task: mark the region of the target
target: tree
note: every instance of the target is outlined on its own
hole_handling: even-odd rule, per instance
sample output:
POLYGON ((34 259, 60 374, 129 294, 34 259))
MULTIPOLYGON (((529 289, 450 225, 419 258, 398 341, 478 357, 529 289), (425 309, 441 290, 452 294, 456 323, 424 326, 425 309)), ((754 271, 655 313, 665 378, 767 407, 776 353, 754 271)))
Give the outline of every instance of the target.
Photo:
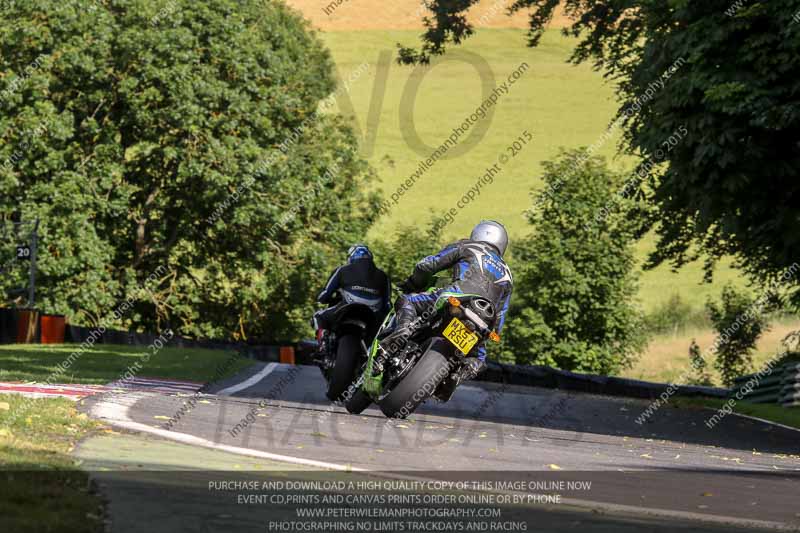
POLYGON ((544 189, 527 218, 534 228, 532 234, 512 245, 515 289, 508 327, 503 333, 503 360, 527 364, 546 364, 564 369, 609 374, 631 365, 644 346, 644 327, 642 315, 633 302, 637 291, 633 245, 641 228, 641 215, 637 202, 625 196, 626 176, 610 171, 601 158, 589 156, 586 150, 575 150, 562 153, 556 160, 544 163, 544 189))
POLYGON ((428 232, 415 225, 400 225, 388 239, 386 237, 373 239, 370 245, 375 257, 376 264, 386 272, 395 283, 403 282, 410 276, 417 262, 429 255, 437 253, 442 248, 441 237, 441 228, 432 225, 428 232))
POLYGON ((728 284, 723 289, 719 303, 709 301, 706 306, 713 325, 718 334, 714 347, 716 352, 715 367, 720 373, 724 384, 729 387, 734 384, 734 379, 747 373, 752 367, 752 355, 756 348, 757 341, 769 325, 762 311, 762 305, 747 294, 728 284))
POLYGON ((688 379, 689 384, 703 386, 712 386, 713 382, 712 378, 707 368, 707 363, 703 356, 700 348, 695 339, 692 339, 688 350, 689 360, 692 370, 692 374, 688 379))
POLYGON ((130 298, 133 307, 115 325, 157 329, 167 324, 180 333, 199 336, 255 336, 270 339, 295 337, 305 330, 313 298, 344 246, 362 239, 377 208, 377 198, 362 193, 372 172, 355 154, 356 140, 340 118, 326 112, 334 85, 330 55, 301 18, 281 2, 252 0, 133 0, 42 0, 0 3, 0 72, 9 73, 0 79, 0 142, 0 216, 40 217, 40 302, 45 311, 66 313, 79 322, 98 322, 109 316, 120 302, 130 298))
MULTIPOLYGON (((648 194, 659 210, 653 220, 661 240, 648 266, 670 261, 676 268, 705 254, 708 276, 721 255, 734 255, 748 274, 763 282, 777 282, 791 289, 795 304, 800 304, 800 280, 793 274, 800 251, 800 180, 797 175, 800 168, 800 104, 796 96, 800 83, 800 27, 797 0, 677 0, 515 0, 509 11, 531 10, 528 44, 535 47, 560 3, 575 23, 563 33, 580 38, 570 61, 577 63, 589 61, 615 84, 621 103, 615 123, 624 127, 624 146, 642 157, 642 165, 650 166, 649 177, 639 194, 648 194), (668 164, 664 168, 649 163, 663 160, 668 164), (686 135, 674 135, 683 128, 686 135)), ((434 0, 429 5, 434 16, 427 19, 422 49, 401 48, 402 62, 426 62, 432 54, 442 54, 449 43, 459 44, 474 31, 463 16, 477 0, 448 1, 434 0)))

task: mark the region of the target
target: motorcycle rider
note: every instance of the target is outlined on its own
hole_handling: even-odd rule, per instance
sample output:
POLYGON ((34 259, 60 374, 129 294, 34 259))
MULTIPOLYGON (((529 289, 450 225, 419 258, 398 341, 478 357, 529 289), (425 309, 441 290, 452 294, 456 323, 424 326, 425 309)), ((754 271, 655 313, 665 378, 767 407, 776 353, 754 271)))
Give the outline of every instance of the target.
MULTIPOLYGON (((513 288, 512 272, 502 258, 508 246, 508 235, 503 225, 496 221, 484 220, 475 226, 469 238, 452 243, 436 254, 425 258, 417 263, 411 276, 398 286, 405 294, 396 301, 396 328, 380 344, 383 354, 376 359, 376 374, 381 373, 386 357, 395 352, 419 326, 415 321, 427 318, 439 296, 443 291, 477 294, 489 300, 499 312, 494 329, 499 333, 502 329, 513 288), (434 274, 452 267, 452 283, 445 288, 425 293, 417 293, 428 287, 434 274)), ((475 377, 486 368, 486 350, 481 342, 465 360, 466 364, 462 368, 447 396, 461 383, 475 377)))
POLYGON ((339 305, 344 302, 343 293, 352 301, 357 301, 371 307, 378 317, 378 325, 390 307, 391 282, 386 273, 375 265, 373 255, 368 247, 363 244, 354 244, 348 251, 348 260, 347 264, 340 266, 332 273, 323 289, 317 297, 317 302, 331 307, 317 311, 314 315, 312 321, 313 326, 317 332, 318 350, 325 356, 325 332, 331 328, 330 320, 335 314, 339 305))

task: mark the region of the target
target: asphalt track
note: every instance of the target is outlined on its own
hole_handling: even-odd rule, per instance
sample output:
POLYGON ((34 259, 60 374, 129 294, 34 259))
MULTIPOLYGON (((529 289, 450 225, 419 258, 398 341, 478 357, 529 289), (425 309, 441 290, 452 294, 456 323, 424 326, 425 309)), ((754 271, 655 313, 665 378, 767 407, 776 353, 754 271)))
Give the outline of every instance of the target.
POLYGON ((493 384, 477 384, 461 388, 447 404, 427 403, 406 421, 387 420, 374 406, 357 417, 325 400, 323 379, 316 367, 256 366, 245 375, 215 386, 206 394, 189 397, 185 394, 129 393, 86 398, 84 407, 94 416, 127 430, 142 431, 187 445, 258 457, 294 468, 356 472, 363 470, 379 476, 427 479, 562 479, 592 481, 592 489, 564 494, 564 506, 536 509, 539 523, 552 525, 546 530, 627 531, 718 531, 767 529, 800 531, 800 432, 736 416, 728 416, 710 430, 704 424, 712 412, 661 407, 644 425, 635 421, 650 402, 644 401, 493 384))

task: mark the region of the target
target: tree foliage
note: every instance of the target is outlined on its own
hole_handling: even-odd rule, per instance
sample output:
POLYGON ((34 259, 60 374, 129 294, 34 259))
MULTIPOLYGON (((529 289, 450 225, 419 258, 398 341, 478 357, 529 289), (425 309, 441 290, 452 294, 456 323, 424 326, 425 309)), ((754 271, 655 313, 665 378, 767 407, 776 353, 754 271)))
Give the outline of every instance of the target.
POLYGON ((674 293, 645 316, 645 322, 648 333, 653 334, 670 334, 675 335, 686 330, 691 327, 705 327, 710 325, 705 309, 695 307, 681 297, 679 293, 674 293))
POLYGON ((708 365, 702 354, 701 350, 695 339, 692 339, 688 350, 689 360, 692 370, 692 372, 688 379, 688 383, 692 385, 707 386, 712 386, 713 384, 712 376, 708 370, 708 365))
POLYGON ((720 372, 723 382, 727 386, 732 386, 735 378, 745 375, 752 367, 752 355, 756 348, 757 341, 768 326, 767 320, 758 303, 745 292, 738 290, 730 284, 724 287, 719 302, 708 301, 707 309, 714 328, 717 332, 715 368, 720 372))
POLYGON ((609 374, 631 365, 644 346, 644 327, 641 313, 633 303, 637 289, 633 245, 641 228, 641 215, 637 203, 624 195, 625 176, 610 171, 601 158, 589 157, 585 149, 562 153, 556 160, 544 163, 544 190, 527 216, 534 229, 531 235, 512 245, 515 289, 507 332, 504 330, 503 360, 529 364, 546 364, 564 369, 609 374))
POLYGON ((334 88, 331 57, 301 17, 277 1, 239 0, 131 0, 33 0, 0 3, 0 120, 0 170, 0 217, 40 218, 40 300, 45 311, 67 313, 80 322, 106 318, 117 303, 131 297, 135 308, 118 325, 155 329, 166 324, 185 335, 295 338, 305 328, 314 296, 343 246, 363 238, 378 202, 361 192, 371 172, 355 154, 356 140, 337 116, 319 112, 322 101, 334 88), (152 272, 163 272, 167 271, 144 290, 139 288, 152 272))
MULTIPOLYGON (((641 155, 644 163, 663 155, 666 167, 650 173, 649 188, 652 202, 660 208, 655 221, 661 241, 651 259, 651 266, 670 260, 676 267, 705 254, 708 275, 722 255, 735 255, 748 273, 764 282, 779 280, 794 291, 795 303, 800 304, 800 280, 781 276, 800 257, 800 178, 800 103, 796 97, 800 88, 800 4, 795 0, 591 0, 515 0, 509 11, 530 10, 528 44, 535 47, 560 3, 574 22, 563 33, 579 38, 571 62, 590 61, 615 83, 621 103, 618 118, 625 127, 624 143, 631 152, 641 155), (677 145, 664 143, 681 127, 688 132, 677 145)), ((431 54, 443 53, 449 43, 459 43, 474 31, 463 16, 477 0, 448 1, 433 0, 422 50, 401 49, 402 62, 427 61, 431 54)))
POLYGON ((441 230, 436 227, 425 233, 418 225, 402 225, 388 236, 383 236, 371 240, 370 245, 375 257, 376 264, 386 272, 395 283, 403 282, 410 276, 417 262, 429 255, 437 253, 443 245, 441 241, 441 230))

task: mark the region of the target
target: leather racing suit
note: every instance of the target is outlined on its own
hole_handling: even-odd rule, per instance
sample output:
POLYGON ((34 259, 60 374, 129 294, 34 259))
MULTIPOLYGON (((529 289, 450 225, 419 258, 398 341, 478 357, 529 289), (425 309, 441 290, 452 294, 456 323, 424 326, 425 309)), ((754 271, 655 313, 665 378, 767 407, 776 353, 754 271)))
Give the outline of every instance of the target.
MULTIPOLYGON (((396 301, 397 320, 396 332, 401 335, 413 326, 414 321, 430 313, 440 294, 445 291, 475 294, 485 297, 493 304, 498 313, 495 329, 499 334, 503 327, 513 288, 513 281, 510 269, 495 248, 488 243, 466 239, 450 244, 436 254, 425 258, 417 263, 411 276, 401 286, 404 290, 419 291, 428 287, 435 273, 452 268, 452 283, 447 287, 430 292, 405 294, 396 301)), ((475 375, 485 367, 486 350, 481 342, 475 349, 474 356, 479 363, 471 366, 475 375)))
POLYGON ((314 329, 328 329, 332 326, 330 320, 337 310, 338 305, 344 302, 352 302, 363 303, 369 307, 378 315, 384 316, 390 307, 391 281, 385 273, 375 265, 371 258, 361 258, 339 267, 332 273, 323 289, 316 298, 319 303, 332 305, 328 308, 316 312, 313 319, 314 329))

